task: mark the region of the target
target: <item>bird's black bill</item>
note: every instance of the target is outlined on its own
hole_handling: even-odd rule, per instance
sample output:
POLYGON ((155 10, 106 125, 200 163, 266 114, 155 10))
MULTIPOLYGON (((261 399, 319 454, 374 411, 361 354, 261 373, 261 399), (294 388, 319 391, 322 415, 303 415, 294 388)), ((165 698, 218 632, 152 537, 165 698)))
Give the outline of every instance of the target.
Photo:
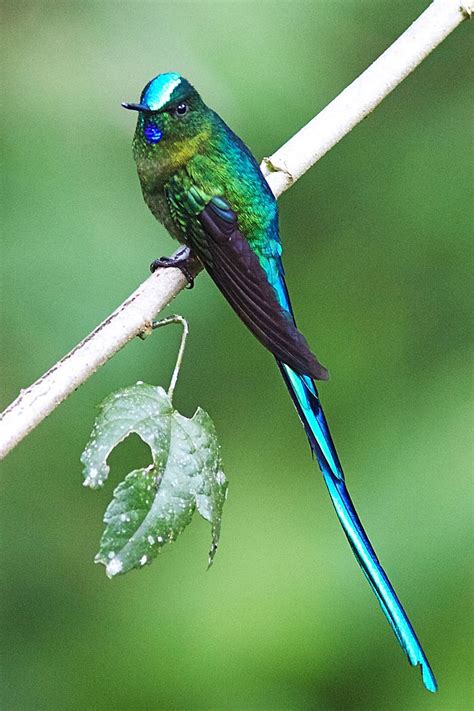
POLYGON ((121 106, 126 109, 130 110, 139 111, 150 111, 150 109, 146 106, 142 104, 138 104, 125 102, 122 102, 121 106))

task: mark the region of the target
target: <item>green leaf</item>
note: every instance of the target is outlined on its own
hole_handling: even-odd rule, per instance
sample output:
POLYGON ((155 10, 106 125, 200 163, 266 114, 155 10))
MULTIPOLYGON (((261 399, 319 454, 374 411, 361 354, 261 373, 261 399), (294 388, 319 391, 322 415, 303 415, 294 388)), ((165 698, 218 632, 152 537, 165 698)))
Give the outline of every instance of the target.
POLYGON ((149 467, 130 472, 114 491, 114 496, 105 513, 104 520, 106 526, 100 542, 100 548, 95 560, 104 564, 109 577, 142 567, 154 558, 165 544, 174 541, 191 520, 195 508, 211 525, 213 537, 208 561, 211 566, 219 539, 222 512, 227 490, 227 481, 221 469, 220 453, 214 425, 208 414, 199 408, 190 420, 175 411, 166 392, 160 387, 139 383, 110 395, 102 404, 89 441, 81 457, 84 468, 84 484, 92 488, 103 486, 109 472, 107 458, 116 445, 134 431, 151 447, 152 463, 149 467))

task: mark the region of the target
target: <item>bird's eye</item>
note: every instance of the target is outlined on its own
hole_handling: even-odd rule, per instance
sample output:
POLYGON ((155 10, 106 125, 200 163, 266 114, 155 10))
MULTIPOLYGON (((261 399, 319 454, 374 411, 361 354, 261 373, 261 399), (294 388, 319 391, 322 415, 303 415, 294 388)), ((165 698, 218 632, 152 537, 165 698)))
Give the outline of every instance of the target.
POLYGON ((181 103, 176 107, 174 112, 175 116, 180 117, 182 117, 188 113, 189 108, 187 104, 183 102, 184 103, 181 103))

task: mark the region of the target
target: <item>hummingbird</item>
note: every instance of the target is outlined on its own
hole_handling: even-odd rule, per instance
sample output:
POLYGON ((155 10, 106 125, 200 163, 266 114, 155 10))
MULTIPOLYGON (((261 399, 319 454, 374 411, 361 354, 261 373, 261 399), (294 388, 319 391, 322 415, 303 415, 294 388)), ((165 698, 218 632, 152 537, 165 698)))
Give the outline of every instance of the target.
POLYGON ((297 328, 284 275, 276 200, 249 148, 204 101, 192 85, 177 72, 161 73, 151 80, 142 91, 139 103, 122 103, 123 108, 139 112, 133 143, 133 153, 144 199, 152 213, 182 246, 176 257, 156 259, 149 268, 178 267, 183 271, 192 287, 193 264, 202 265, 235 312, 266 349, 274 356, 302 423, 312 451, 317 460, 337 515, 354 554, 402 648, 413 666, 420 665, 424 685, 431 693, 437 690, 436 680, 412 626, 365 532, 348 492, 343 470, 322 407, 315 380, 327 380, 328 372, 311 351, 306 340, 297 328))

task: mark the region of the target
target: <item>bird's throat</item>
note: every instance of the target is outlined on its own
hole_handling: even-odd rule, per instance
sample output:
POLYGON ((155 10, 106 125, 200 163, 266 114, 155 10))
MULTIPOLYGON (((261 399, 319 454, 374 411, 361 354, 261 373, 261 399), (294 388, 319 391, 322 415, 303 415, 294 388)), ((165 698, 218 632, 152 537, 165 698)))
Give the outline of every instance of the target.
POLYGON ((142 185, 152 190, 160 189, 169 179, 173 175, 181 169, 196 155, 203 150, 210 135, 210 131, 204 130, 192 138, 167 140, 165 135, 158 145, 151 145, 144 140, 142 135, 135 136, 133 147, 134 156, 142 185))

